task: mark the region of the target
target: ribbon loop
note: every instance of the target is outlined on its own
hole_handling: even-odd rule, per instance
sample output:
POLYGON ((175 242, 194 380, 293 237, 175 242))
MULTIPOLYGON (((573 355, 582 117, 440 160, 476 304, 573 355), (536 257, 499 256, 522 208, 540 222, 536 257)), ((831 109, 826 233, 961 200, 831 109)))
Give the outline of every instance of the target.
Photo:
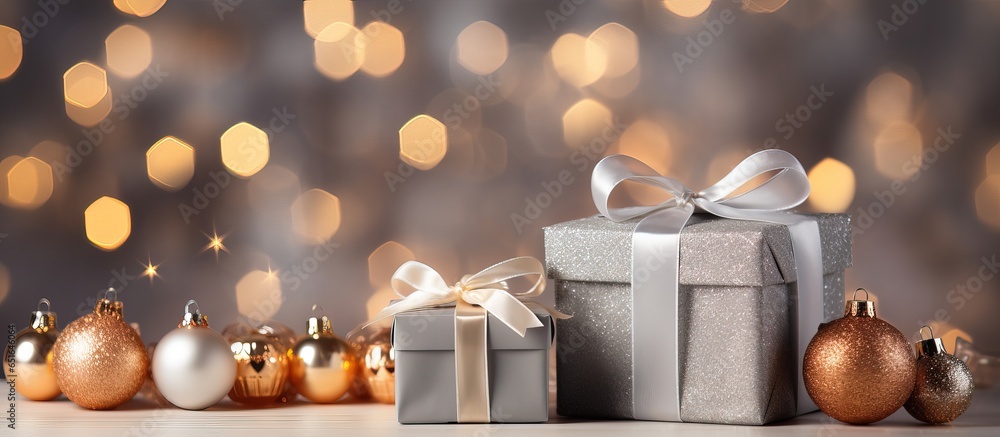
MULTIPOLYGON (((789 225, 796 262, 798 301, 799 368, 804 346, 822 319, 822 267, 818 227, 813 220, 782 212, 802 204, 809 195, 810 185, 804 168, 792 155, 782 150, 772 149, 756 153, 745 159, 718 182, 704 190, 695 192, 677 180, 662 175, 637 159, 622 155, 607 156, 596 165, 592 177, 592 195, 595 205, 602 215, 617 223, 642 216, 633 233, 632 252, 633 415, 637 419, 680 421, 678 308, 680 233, 694 212, 699 210, 730 219, 762 221, 789 225), (654 187, 669 195, 668 199, 656 205, 609 206, 611 196, 626 181, 654 187), (741 193, 735 194, 759 177, 776 171, 768 180, 741 193)), ((798 399, 799 411, 808 410, 810 403, 800 381, 798 399)))

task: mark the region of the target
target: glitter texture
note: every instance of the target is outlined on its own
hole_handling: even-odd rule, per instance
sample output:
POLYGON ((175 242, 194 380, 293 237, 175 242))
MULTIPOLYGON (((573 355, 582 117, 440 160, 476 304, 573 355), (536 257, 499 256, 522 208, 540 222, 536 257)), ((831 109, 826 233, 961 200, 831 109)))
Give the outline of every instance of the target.
POLYGON ((951 422, 965 412, 972 400, 974 386, 972 376, 964 362, 952 355, 944 352, 919 358, 916 364, 916 377, 915 388, 904 406, 908 413, 918 420, 928 423, 937 424, 951 422))
POLYGON ((95 312, 76 320, 63 330, 53 349, 53 364, 59 386, 69 399, 82 407, 90 409, 110 409, 122 405, 133 397, 143 385, 148 371, 148 359, 145 346, 135 330, 123 322, 120 314, 95 312))
MULTIPOLYGON (((758 222, 727 220, 697 214, 682 233, 679 300, 681 420, 691 422, 759 425, 792 417, 796 414, 796 356, 794 338, 795 275, 790 236, 785 226, 758 222)), ((556 279, 556 307, 574 318, 558 321, 557 356, 558 415, 595 418, 632 418, 632 318, 630 278, 631 234, 637 221, 615 223, 600 217, 590 217, 545 228, 546 258, 549 276, 556 279)), ((824 256, 824 321, 842 315, 844 298, 844 271, 851 263, 850 221, 847 215, 814 215, 820 226, 824 256)))
POLYGON ((849 315, 822 325, 807 349, 803 365, 803 377, 809 395, 822 411, 835 419, 852 424, 868 424, 884 419, 903 406, 914 388, 915 360, 910 345, 902 333, 888 323, 874 317, 849 315))

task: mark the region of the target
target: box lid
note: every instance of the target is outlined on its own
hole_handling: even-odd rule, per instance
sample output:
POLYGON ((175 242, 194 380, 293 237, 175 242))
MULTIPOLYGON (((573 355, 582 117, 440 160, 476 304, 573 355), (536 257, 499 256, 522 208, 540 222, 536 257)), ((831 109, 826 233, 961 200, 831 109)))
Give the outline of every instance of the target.
MULTIPOLYGON (((679 282, 683 284, 700 285, 763 286, 794 282, 796 277, 794 259, 789 231, 785 225, 763 222, 725 219, 708 214, 695 214, 681 233, 679 282)), ((597 215, 561 223, 543 228, 547 274, 552 279, 598 282, 631 283, 632 234, 640 218, 617 223, 597 215)), ((850 216, 845 214, 804 214, 817 220, 821 237, 824 275, 849 268, 852 262, 850 216)))
MULTIPOLYGON (((443 307, 409 312, 397 314, 394 318, 392 339, 395 350, 454 350, 455 307, 443 307)), ((489 349, 495 350, 508 349, 548 349, 554 335, 554 326, 547 311, 531 304, 527 306, 536 314, 543 327, 529 328, 523 338, 490 313, 488 316, 487 335, 489 349)))

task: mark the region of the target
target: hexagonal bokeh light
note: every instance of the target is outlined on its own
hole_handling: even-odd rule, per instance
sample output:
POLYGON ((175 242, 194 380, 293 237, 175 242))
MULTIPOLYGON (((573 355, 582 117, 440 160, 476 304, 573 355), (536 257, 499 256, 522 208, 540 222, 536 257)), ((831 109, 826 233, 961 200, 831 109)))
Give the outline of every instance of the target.
POLYGON ((234 175, 245 178, 249 178, 264 168, 270 157, 269 141, 267 133, 246 122, 240 122, 233 126, 223 133, 220 139, 222 161, 225 167, 234 175))
POLYGON ((402 126, 399 131, 400 147, 400 158, 409 165, 421 170, 430 170, 440 163, 444 158, 447 152, 448 138, 446 127, 439 121, 431 116, 422 114, 415 117, 402 126))
POLYGON ((121 246, 128 238, 131 232, 131 217, 128 205, 114 197, 104 196, 93 202, 85 211, 85 227, 88 240, 98 248, 108 251, 114 250, 121 246))
POLYGON ((291 206, 292 224, 293 229, 296 233, 314 243, 320 243, 330 239, 340 227, 341 217, 340 200, 335 196, 321 189, 314 188, 301 193, 291 206))
POLYGON ((195 149, 183 141, 171 136, 167 136, 158 141, 148 149, 146 153, 147 175, 154 184, 167 191, 176 191, 187 185, 194 175, 195 159, 195 149))

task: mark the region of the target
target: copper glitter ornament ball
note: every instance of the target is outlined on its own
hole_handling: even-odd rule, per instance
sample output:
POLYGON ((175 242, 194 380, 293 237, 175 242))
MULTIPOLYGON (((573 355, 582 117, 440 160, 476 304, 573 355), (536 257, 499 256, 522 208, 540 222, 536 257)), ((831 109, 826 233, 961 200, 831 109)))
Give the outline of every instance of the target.
POLYGON ((963 414, 971 403, 974 387, 972 375, 965 363, 946 351, 940 338, 934 338, 931 329, 926 326, 920 330, 927 329, 930 333, 930 338, 916 342, 917 359, 916 364, 916 380, 914 389, 904 406, 907 412, 916 419, 931 424, 939 424, 951 422, 963 414))
POLYGON ((822 411, 837 420, 852 424, 870 424, 884 419, 903 406, 913 389, 916 370, 914 358, 907 340, 903 334, 890 324, 876 317, 874 302, 866 300, 852 300, 848 302, 845 317, 821 325, 818 332, 808 346, 804 357, 803 374, 806 389, 811 398, 822 411))
POLYGON ((138 333, 123 321, 123 306, 121 301, 107 299, 107 293, 114 293, 113 289, 105 293, 105 298, 98 301, 94 312, 74 321, 63 330, 53 349, 53 365, 59 386, 70 400, 85 408, 98 410, 115 408, 130 400, 142 387, 148 372, 149 362, 145 347, 138 333))

